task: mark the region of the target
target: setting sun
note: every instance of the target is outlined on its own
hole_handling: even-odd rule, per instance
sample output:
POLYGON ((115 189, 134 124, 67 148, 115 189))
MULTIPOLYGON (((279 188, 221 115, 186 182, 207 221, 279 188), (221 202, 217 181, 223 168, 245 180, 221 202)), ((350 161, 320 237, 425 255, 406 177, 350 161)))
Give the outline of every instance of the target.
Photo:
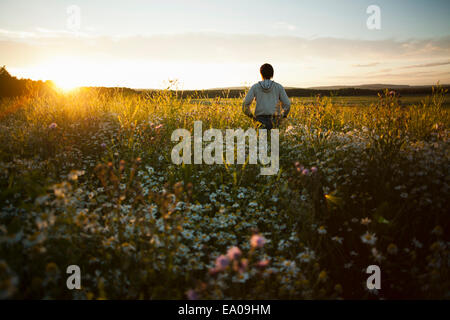
MULTIPOLYGON (((28 68, 27 73, 28 76, 33 79, 47 79, 52 80, 57 87, 64 91, 70 91, 78 87, 84 86, 95 85, 92 81, 92 77, 89 77, 89 70, 93 70, 94 66, 87 62, 80 59, 69 57, 57 58, 40 63, 28 68)), ((13 69, 12 70, 17 74, 21 75, 26 71, 21 68, 13 69)))
POLYGON ((71 91, 79 87, 79 83, 78 85, 73 79, 67 78, 65 79, 55 80, 54 82, 56 86, 66 92, 71 91))
POLYGON ((86 76, 85 71, 87 66, 85 62, 79 59, 69 58, 60 58, 48 63, 42 65, 37 67, 41 73, 47 73, 49 79, 53 79, 53 80, 57 87, 58 87, 65 91, 69 91, 86 84, 86 76))

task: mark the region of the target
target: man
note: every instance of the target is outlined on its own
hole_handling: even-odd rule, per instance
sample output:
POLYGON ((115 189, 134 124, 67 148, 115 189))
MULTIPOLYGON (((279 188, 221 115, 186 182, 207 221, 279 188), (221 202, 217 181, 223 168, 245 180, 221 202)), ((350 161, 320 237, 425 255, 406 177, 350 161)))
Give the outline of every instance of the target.
POLYGON ((278 125, 280 118, 286 118, 290 110, 291 103, 282 85, 272 80, 274 72, 273 67, 269 64, 265 63, 260 68, 260 72, 263 80, 255 84, 251 87, 244 100, 243 105, 243 111, 246 115, 260 123, 262 128, 270 130, 278 125), (250 110, 250 105, 256 97, 255 115, 252 114, 250 110), (277 107, 280 100, 282 104, 282 111, 277 107))

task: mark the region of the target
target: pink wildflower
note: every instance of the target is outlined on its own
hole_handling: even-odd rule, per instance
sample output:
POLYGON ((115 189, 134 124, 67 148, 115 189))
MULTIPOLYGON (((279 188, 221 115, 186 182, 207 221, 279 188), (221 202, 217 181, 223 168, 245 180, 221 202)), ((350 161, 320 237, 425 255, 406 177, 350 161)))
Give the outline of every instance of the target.
POLYGON ((251 238, 250 242, 251 246, 251 247, 256 248, 262 248, 264 245, 266 241, 266 239, 262 236, 258 234, 254 234, 251 238))

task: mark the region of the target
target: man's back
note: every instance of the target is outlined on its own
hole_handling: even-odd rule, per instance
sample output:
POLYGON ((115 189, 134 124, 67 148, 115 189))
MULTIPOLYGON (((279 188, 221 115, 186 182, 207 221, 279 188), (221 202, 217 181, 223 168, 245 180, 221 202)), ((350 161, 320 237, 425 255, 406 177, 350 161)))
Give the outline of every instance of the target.
POLYGON ((269 116, 280 113, 282 111, 282 115, 285 116, 289 113, 291 103, 282 85, 272 80, 266 79, 255 84, 251 87, 244 100, 243 105, 243 110, 246 115, 251 116, 250 106, 254 99, 256 99, 255 116, 269 116), (282 110, 277 109, 278 103, 280 100, 282 103, 282 110))

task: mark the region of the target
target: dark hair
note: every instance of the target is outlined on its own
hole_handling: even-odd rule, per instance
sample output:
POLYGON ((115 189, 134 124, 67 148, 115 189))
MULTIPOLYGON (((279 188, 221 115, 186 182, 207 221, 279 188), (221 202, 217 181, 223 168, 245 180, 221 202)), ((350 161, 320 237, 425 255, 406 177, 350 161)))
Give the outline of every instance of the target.
POLYGON ((266 79, 271 79, 273 77, 274 71, 273 67, 270 64, 266 63, 260 67, 260 72, 263 78, 266 79))

